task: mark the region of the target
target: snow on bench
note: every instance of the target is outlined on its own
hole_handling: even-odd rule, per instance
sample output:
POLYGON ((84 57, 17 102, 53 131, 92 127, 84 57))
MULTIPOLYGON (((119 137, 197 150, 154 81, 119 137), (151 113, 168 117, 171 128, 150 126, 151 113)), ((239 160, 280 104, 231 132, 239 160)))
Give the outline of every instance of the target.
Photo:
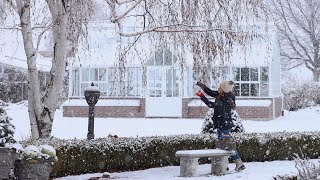
POLYGON ((175 155, 180 158, 180 176, 183 177, 190 177, 194 176, 198 166, 198 159, 202 157, 207 157, 211 158, 211 174, 216 175, 223 175, 226 173, 228 164, 228 157, 235 155, 235 151, 230 151, 219 149, 205 149, 201 150, 183 150, 177 151, 175 155))

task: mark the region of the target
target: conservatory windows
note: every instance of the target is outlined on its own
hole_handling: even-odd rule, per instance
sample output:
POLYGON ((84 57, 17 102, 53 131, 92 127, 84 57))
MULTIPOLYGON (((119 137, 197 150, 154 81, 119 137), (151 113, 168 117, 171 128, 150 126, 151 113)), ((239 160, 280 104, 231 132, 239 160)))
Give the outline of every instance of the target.
POLYGON ((173 53, 168 49, 166 47, 155 52, 153 56, 148 60, 147 65, 150 66, 170 66, 174 65, 177 61, 177 57, 173 55, 173 53))
POLYGON ((140 96, 141 92, 142 81, 141 76, 141 67, 130 67, 123 69, 116 67, 108 67, 106 68, 74 68, 72 72, 73 85, 72 86, 72 96, 83 96, 85 88, 89 86, 93 82, 97 86, 98 86, 101 92, 101 96, 109 96, 113 97, 124 96, 140 96))
POLYGON ((269 68, 267 67, 259 67, 261 68, 255 67, 234 67, 232 73, 234 77, 235 84, 234 91, 236 96, 244 96, 259 97, 268 96, 269 94, 269 68))

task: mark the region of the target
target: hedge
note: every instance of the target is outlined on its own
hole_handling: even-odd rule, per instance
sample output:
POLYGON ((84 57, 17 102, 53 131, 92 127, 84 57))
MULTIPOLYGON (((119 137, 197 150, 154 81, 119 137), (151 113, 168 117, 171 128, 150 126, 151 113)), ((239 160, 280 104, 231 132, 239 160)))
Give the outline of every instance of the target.
MULTIPOLYGON (((175 157, 175 152, 179 150, 188 149, 205 149, 214 148, 215 136, 205 135, 177 135, 175 136, 140 137, 136 138, 103 138, 91 140, 63 140, 54 138, 50 139, 44 139, 31 142, 20 142, 23 144, 48 144, 54 146, 57 152, 58 160, 54 165, 52 177, 60 177, 70 175, 74 175, 97 172, 106 172, 127 171, 145 169, 155 167, 172 166, 179 165, 179 159, 175 157)), ((296 154, 311 158, 320 158, 320 132, 316 132, 289 132, 267 133, 248 133, 234 134, 234 137, 237 142, 241 157, 246 162, 258 162, 278 160, 292 160, 296 154)), ((207 158, 200 159, 200 164, 209 162, 207 158)))

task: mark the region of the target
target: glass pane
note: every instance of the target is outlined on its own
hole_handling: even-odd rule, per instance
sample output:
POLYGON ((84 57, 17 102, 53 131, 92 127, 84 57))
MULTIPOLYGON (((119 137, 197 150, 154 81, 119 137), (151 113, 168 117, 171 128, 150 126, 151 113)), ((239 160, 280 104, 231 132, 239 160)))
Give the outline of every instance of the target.
POLYGON ((241 68, 241 81, 249 81, 249 68, 241 68))
POLYGON ((261 82, 261 91, 260 96, 263 96, 264 97, 269 95, 269 84, 265 82, 261 82))
POLYGON ((249 83, 244 83, 242 84, 241 85, 241 96, 249 96, 249 83))
POLYGON ((81 71, 81 80, 84 81, 89 81, 89 68, 82 68, 81 71))
POLYGON ((107 92, 108 90, 108 96, 116 96, 116 87, 117 85, 115 81, 109 81, 107 89, 108 88, 107 92))
POLYGON ((173 59, 173 63, 174 65, 177 61, 178 59, 174 54, 173 59))
POLYGON ((249 84, 251 85, 250 90, 251 90, 250 95, 253 96, 259 96, 259 84, 257 83, 251 83, 253 84, 249 84))
POLYGON ((180 74, 180 70, 178 70, 174 69, 173 72, 173 78, 174 76, 173 81, 174 81, 173 84, 173 97, 179 97, 179 82, 180 82, 179 78, 180 74))
POLYGON ((83 95, 84 97, 84 89, 89 86, 90 86, 90 83, 81 83, 81 92, 80 92, 82 97, 83 95))
POLYGON ((137 89, 137 95, 140 96, 142 91, 142 79, 141 68, 137 68, 137 78, 136 76, 137 80, 137 85, 136 83, 137 89))
POLYGON ((146 64, 149 66, 154 66, 155 64, 155 58, 152 56, 147 62, 146 64))
POLYGON ((155 65, 158 66, 162 66, 163 64, 163 50, 160 50, 156 52, 155 55, 155 65))
POLYGON ((240 84, 239 83, 235 83, 235 85, 233 91, 235 95, 236 96, 240 96, 240 84))
POLYGON ((167 69, 166 72, 166 97, 171 97, 173 96, 172 89, 173 82, 172 81, 173 76, 172 71, 172 69, 167 69))
POLYGON ((98 68, 91 68, 90 71, 90 81, 98 81, 98 68))
POLYGON ((107 80, 107 76, 106 72, 107 72, 105 68, 100 68, 99 71, 99 75, 98 80, 101 81, 106 81, 107 80))
POLYGON ((166 49, 165 51, 164 58, 164 65, 172 65, 172 52, 170 50, 166 49))
POLYGON ((159 69, 150 69, 148 74, 149 74, 148 78, 149 94, 150 97, 159 97, 159 93, 161 96, 162 88, 162 71, 159 69), (159 92, 160 90, 160 94, 159 92))
POLYGON ((107 83, 100 83, 99 86, 100 92, 102 96, 106 96, 107 95, 107 91, 108 90, 107 86, 108 88, 107 83))
POLYGON ((251 68, 251 81, 258 81, 258 68, 251 68))
POLYGON ((80 81, 79 76, 80 76, 79 69, 77 68, 72 70, 74 71, 73 72, 72 75, 73 73, 72 82, 73 83, 72 88, 73 92, 72 93, 73 96, 77 96, 81 95, 79 93, 79 85, 80 81))
POLYGON ((161 97, 161 90, 156 90, 155 93, 155 97, 161 97))
POLYGON ((234 81, 240 81, 240 68, 232 68, 232 72, 234 81))
POLYGON ((114 67, 109 67, 108 70, 108 96, 116 96, 118 83, 117 78, 117 69, 114 67))
POLYGON ((261 67, 261 81, 269 81, 269 71, 268 67, 261 67))
POLYGON ((136 96, 140 95, 139 88, 141 84, 141 81, 139 77, 141 77, 140 74, 140 68, 128 68, 128 74, 127 91, 127 95, 130 96, 136 96))
POLYGON ((155 97, 155 90, 150 90, 149 93, 149 97, 155 97))
POLYGON ((149 88, 153 89, 155 85, 155 70, 152 69, 148 71, 148 82, 149 88))

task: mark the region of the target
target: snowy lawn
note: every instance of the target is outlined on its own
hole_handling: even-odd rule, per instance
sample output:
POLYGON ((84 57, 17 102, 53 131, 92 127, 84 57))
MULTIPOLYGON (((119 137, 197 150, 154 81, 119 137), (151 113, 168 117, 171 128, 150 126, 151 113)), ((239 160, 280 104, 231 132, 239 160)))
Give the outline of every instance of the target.
MULTIPOLYGON (((179 166, 170 166, 159 168, 153 168, 145 170, 128 172, 116 173, 110 173, 112 179, 127 180, 137 179, 144 180, 234 180, 232 179, 241 180, 272 180, 274 176, 281 175, 293 175, 297 174, 294 161, 274 161, 272 162, 265 162, 245 163, 246 167, 244 171, 237 173, 228 174, 224 176, 213 176, 209 174, 210 170, 210 164, 200 165, 199 166, 195 177, 179 177, 179 166)), ((61 178, 57 178, 54 180, 87 180, 91 177, 102 177, 102 173, 96 173, 94 174, 88 174, 77 176, 69 176, 61 178)), ((235 165, 233 164, 229 164, 229 168, 234 169, 235 165)), ((312 160, 312 162, 317 163, 318 160, 312 160)))
MULTIPOLYGON (((120 137, 129 137, 163 135, 186 134, 199 134, 204 119, 181 119, 159 118, 95 118, 95 137, 106 137, 110 134, 119 136, 120 137)), ((242 121, 246 132, 250 133, 253 132, 280 132, 285 131, 289 132, 294 131, 316 131, 320 130, 320 106, 305 109, 295 112, 285 112, 285 115, 274 120, 268 121, 258 121, 244 120, 242 121)), ((87 135, 88 118, 70 118, 62 117, 62 110, 56 110, 52 134, 55 137, 65 139, 71 139, 75 138, 80 139, 85 139, 87 135)), ((30 129, 27 106, 23 103, 21 104, 10 104, 10 106, 5 108, 9 116, 13 119, 13 123, 16 127, 15 136, 14 134, 16 140, 27 139, 30 135, 30 129)))
MULTIPOLYGON (((157 119, 136 118, 132 119, 128 118, 95 118, 95 137, 106 137, 110 134, 122 137, 129 137, 159 135, 186 134, 199 134, 204 119, 177 119, 155 118, 157 119)), ((293 174, 297 172, 294 161, 276 161, 272 162, 257 162, 245 163, 247 168, 246 170, 242 172, 219 177, 209 176, 210 165, 200 165, 195 178, 185 178, 179 177, 179 166, 164 167, 160 168, 155 168, 139 171, 116 173, 111 173, 111 177, 117 179, 208 179, 219 179, 223 180, 232 179, 273 179, 271 178, 278 175, 293 174)), ((316 107, 303 109, 296 112, 285 112, 285 116, 269 121, 254 121, 244 120, 243 124, 246 132, 259 132, 300 131, 320 131, 320 106, 316 107)), ((87 130, 88 118, 66 118, 62 117, 62 111, 58 110, 55 115, 55 122, 54 120, 52 135, 58 138, 69 139, 75 138, 80 139, 86 138, 87 130)), ((15 135, 15 139, 19 140, 26 139, 30 136, 30 127, 28 117, 28 111, 25 102, 18 104, 11 104, 6 108, 8 115, 14 120, 12 121, 16 128, 15 135)), ((91 177, 101 177, 103 173, 94 173, 85 175, 60 178, 56 180, 86 180, 91 177)), ((234 169, 234 164, 229 164, 230 169, 234 169)), ((318 160, 314 160, 316 163, 318 160)))

